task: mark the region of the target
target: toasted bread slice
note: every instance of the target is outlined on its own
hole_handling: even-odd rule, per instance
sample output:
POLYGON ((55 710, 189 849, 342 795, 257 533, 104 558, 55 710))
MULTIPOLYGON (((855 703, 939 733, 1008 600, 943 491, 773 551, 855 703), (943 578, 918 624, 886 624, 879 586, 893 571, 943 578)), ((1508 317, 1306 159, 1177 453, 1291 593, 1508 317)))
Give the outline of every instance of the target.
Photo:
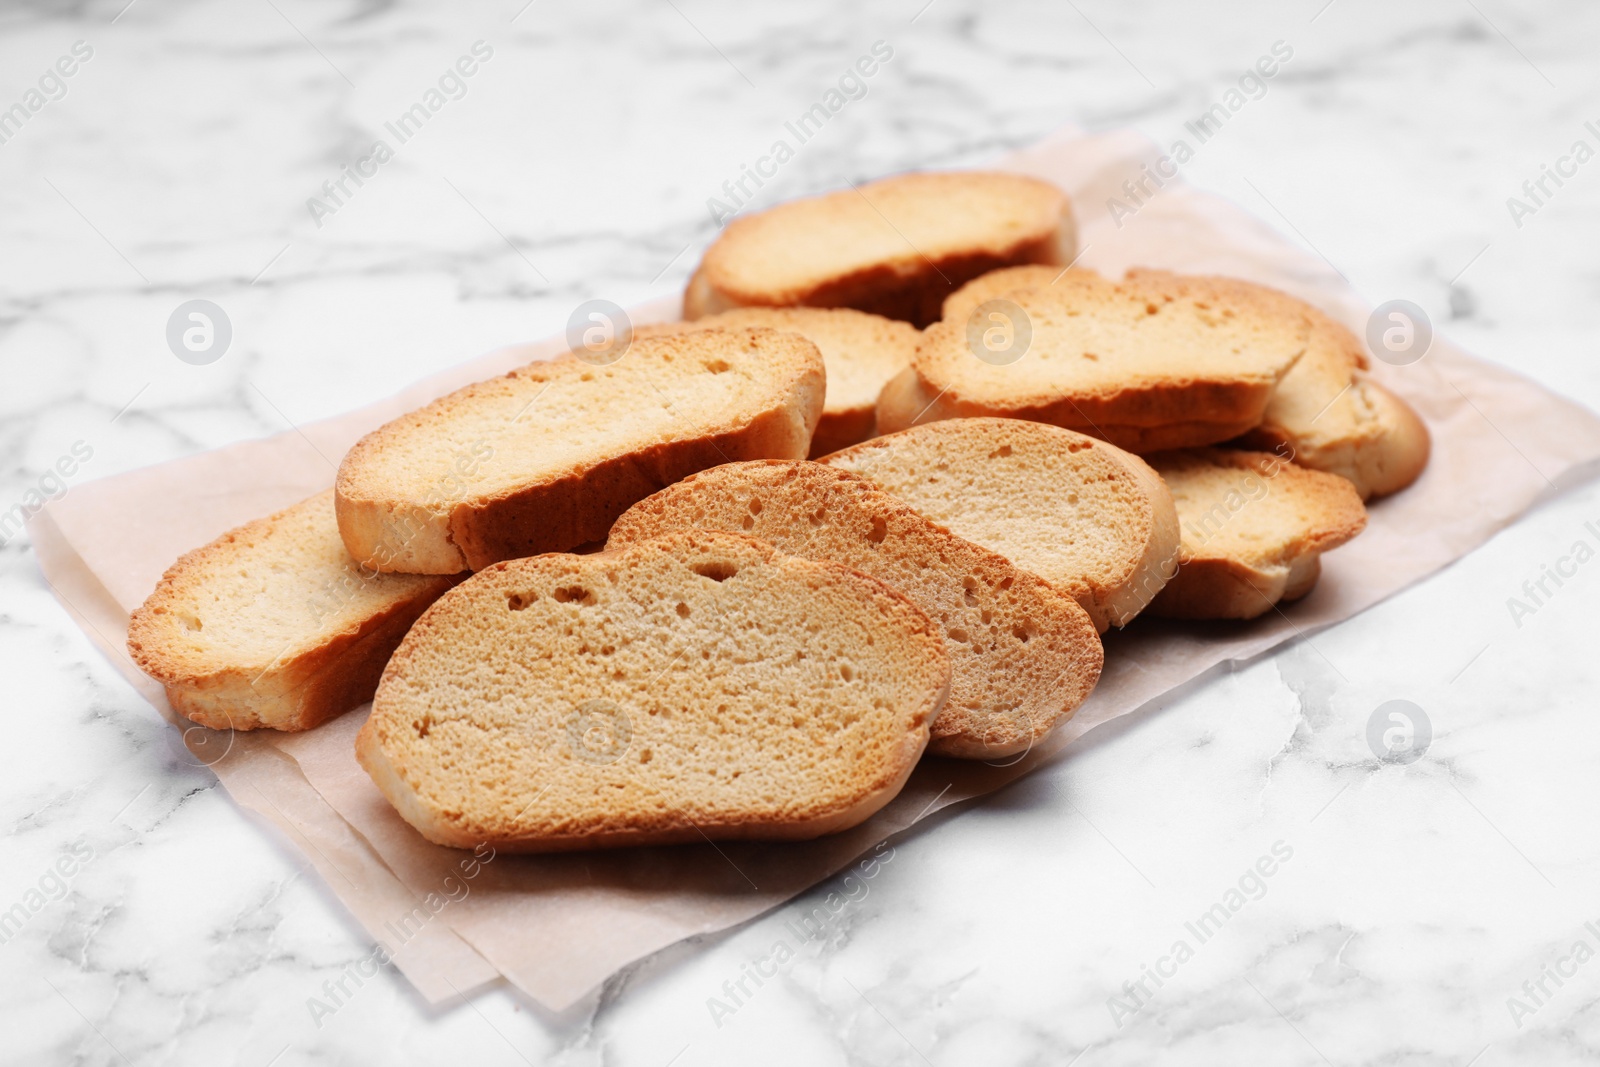
MULTIPOLYGON (((1309 434, 1296 438, 1301 447, 1295 456, 1303 465, 1343 476, 1353 483, 1363 499, 1384 497, 1412 485, 1426 467, 1431 454, 1431 436, 1418 412, 1392 392, 1360 373, 1353 376, 1350 392, 1329 410, 1336 413, 1336 427, 1347 418, 1352 429, 1341 436, 1337 430, 1330 432, 1331 443, 1309 434), (1299 460, 1303 451, 1308 458, 1299 460)), ((1293 425, 1286 421, 1275 425, 1292 430, 1293 425)), ((1271 437, 1263 435, 1262 444, 1271 443, 1271 437)))
POLYGON ((991 300, 1004 298, 1016 291, 1049 288, 1064 279, 1083 273, 1093 275, 1097 273, 1087 268, 1046 265, 1024 265, 991 271, 967 283, 946 298, 942 306, 941 320, 963 324, 981 304, 991 300))
POLYGON ((693 319, 742 306, 850 307, 923 326, 938 319, 943 298, 967 280, 999 267, 1027 263, 1069 263, 1076 252, 1076 227, 1067 197, 1056 186, 1025 176, 994 172, 908 173, 821 196, 793 201, 731 221, 707 251, 684 296, 684 318, 693 319))
POLYGON ((1189 619, 1250 619, 1271 610, 1278 602, 1301 598, 1312 590, 1320 572, 1320 554, 1348 542, 1366 526, 1366 513, 1352 483, 1342 477, 1301 468, 1273 454, 1222 449, 1201 449, 1152 455, 1149 461, 1166 482, 1176 503, 1182 538, 1179 570, 1152 602, 1150 614, 1189 619))
POLYGON ((357 740, 357 758, 398 812, 430 841, 448 846, 543 851, 725 839, 803 839, 843 830, 864 820, 898 793, 922 752, 948 686, 950 663, 929 620, 902 595, 841 565, 788 557, 754 538, 717 532, 679 531, 662 538, 586 556, 553 554, 494 565, 469 579, 424 614, 393 658, 357 740))
POLYGON ((1283 379, 1268 406, 1262 424, 1240 437, 1239 446, 1290 455, 1298 465, 1343 476, 1352 482, 1363 500, 1387 495, 1411 485, 1426 467, 1431 449, 1430 435, 1419 416, 1407 403, 1360 372, 1366 360, 1359 341, 1346 328, 1318 312, 1313 312, 1315 323, 1307 353, 1283 379))
POLYGON ((804 457, 823 406, 825 371, 817 346, 795 334, 762 329, 704 331, 638 340, 610 365, 594 365, 574 355, 528 365, 507 375, 460 389, 367 435, 343 458, 336 486, 339 527, 350 554, 380 571, 451 573, 547 551, 561 551, 604 539, 613 520, 633 503, 694 471, 729 461, 762 457, 804 457))
POLYGON ((1098 681, 1103 653, 1093 624, 1074 599, 995 553, 957 537, 869 483, 845 471, 815 463, 767 461, 725 465, 699 473, 635 505, 615 524, 608 545, 624 545, 675 529, 694 528, 743 531, 806 558, 834 560, 882 580, 904 593, 932 619, 944 639, 953 667, 950 698, 933 725, 930 753, 967 758, 995 758, 1024 752, 1073 713, 1098 681))
POLYGON ((174 710, 211 729, 307 730, 369 700, 392 651, 418 616, 459 579, 452 576, 382 575, 360 568, 344 549, 335 520, 331 490, 269 517, 246 524, 177 560, 131 619, 127 647, 135 663, 164 686, 174 710))
MULTIPOLYGON (((1363 374, 1369 363, 1363 343, 1342 325, 1315 307, 1268 289, 1312 322, 1306 352, 1280 381, 1269 402, 1260 425, 1239 437, 1236 446, 1286 455, 1302 466, 1339 475, 1353 482, 1363 500, 1391 494, 1411 484, 1426 466, 1431 448, 1430 435, 1417 413, 1398 397, 1363 374)), ((1163 278, 1181 286, 1184 276, 1142 269, 1128 272, 1130 277, 1163 278)))
POLYGON ((810 454, 813 458, 873 437, 877 397, 886 383, 908 365, 921 334, 909 324, 846 308, 750 308, 740 308, 688 322, 635 327, 634 339, 706 328, 764 327, 801 334, 820 349, 826 368, 826 394, 823 412, 812 441, 810 454))
POLYGON ((1170 494, 1159 476, 1138 457, 1092 437, 1056 427, 1014 419, 954 419, 924 425, 849 448, 820 460, 869 480, 960 537, 996 552, 1075 598, 1101 631, 1128 623, 1160 591, 1177 565, 1179 542, 1177 514, 1170 494))
POLYGON ((991 415, 1039 421, 1090 434, 1137 453, 1228 440, 1259 424, 1276 384, 1305 350, 1311 324, 1283 294, 1230 279, 1139 276, 1113 283, 1088 270, 1073 270, 1047 286, 1014 290, 1002 298, 1015 310, 989 312, 994 326, 946 319, 926 330, 911 367, 889 383, 879 400, 878 429, 885 433, 944 418, 991 415), (1003 341, 980 358, 973 337, 987 347, 991 333, 1003 341))

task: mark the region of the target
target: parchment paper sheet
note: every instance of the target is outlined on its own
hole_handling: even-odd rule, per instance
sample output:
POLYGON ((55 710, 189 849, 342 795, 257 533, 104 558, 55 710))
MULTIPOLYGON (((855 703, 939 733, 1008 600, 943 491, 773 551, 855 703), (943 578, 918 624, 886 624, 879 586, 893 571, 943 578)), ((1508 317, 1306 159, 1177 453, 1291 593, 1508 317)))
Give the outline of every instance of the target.
MULTIPOLYGON (((238 734, 214 769, 234 799, 282 828, 368 931, 396 954, 397 965, 435 1003, 502 976, 551 1010, 567 1008, 620 968, 680 939, 744 922, 834 873, 880 841, 942 808, 992 790, 1027 772, 1096 725, 1131 711, 1225 660, 1242 659, 1353 615, 1464 555, 1518 515, 1565 474, 1600 457, 1600 417, 1505 370, 1474 360, 1437 338, 1426 358, 1405 368, 1376 365, 1375 375, 1421 410, 1435 438, 1432 464, 1415 487, 1373 506, 1366 533, 1325 558, 1322 581, 1310 598, 1248 625, 1178 625, 1145 620, 1107 638, 1106 672, 1089 702, 1041 748, 1007 768, 929 758, 888 808, 855 830, 810 843, 701 845, 550 857, 495 857, 468 883, 471 892, 437 910, 413 911, 429 897, 460 896, 460 862, 468 854, 429 845, 395 815, 354 761, 352 741, 367 708, 304 735, 238 734)), ((560 338, 492 353, 414 386, 390 400, 292 432, 82 485, 34 515, 30 526, 43 573, 76 621, 162 715, 174 717, 159 689, 135 669, 123 649, 129 615, 176 556, 246 522, 331 486, 335 460, 364 432, 451 389, 563 351, 560 338)), ((1157 150, 1137 134, 1060 134, 1000 165, 1055 181, 1074 197, 1086 252, 1081 262, 1113 276, 1134 265, 1231 274, 1278 286, 1327 310, 1362 335, 1368 310, 1335 272, 1238 208, 1176 182, 1168 185, 1118 229, 1104 206, 1157 150)), ((674 317, 678 301, 665 299, 633 311, 638 324, 674 317)))

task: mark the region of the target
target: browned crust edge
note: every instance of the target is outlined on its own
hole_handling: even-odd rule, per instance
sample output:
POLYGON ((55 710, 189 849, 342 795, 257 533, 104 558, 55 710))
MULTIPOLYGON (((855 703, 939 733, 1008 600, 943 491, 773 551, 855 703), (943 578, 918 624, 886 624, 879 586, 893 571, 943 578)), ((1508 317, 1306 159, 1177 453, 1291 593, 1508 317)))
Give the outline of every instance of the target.
MULTIPOLYGON (((1095 622, 1074 597, 992 551, 961 538, 860 476, 841 469, 811 462, 764 460, 746 466, 784 470, 787 478, 801 477, 809 468, 825 472, 844 489, 876 498, 874 505, 892 530, 898 525, 920 526, 948 540, 948 547, 953 553, 969 555, 971 568, 1002 571, 1015 587, 1031 590, 1042 613, 1055 616, 1061 628, 1062 644, 1068 644, 1068 628, 1082 627, 1076 636, 1093 663, 1084 667, 1076 690, 1063 694, 1060 704, 1041 722, 1029 717, 1024 731, 1013 720, 997 721, 994 715, 973 715, 949 706, 934 722, 928 754, 965 759, 994 759, 1025 753, 1073 715, 1096 686, 1104 664, 1104 653, 1095 622)), ((639 502, 614 525, 611 544, 628 544, 658 536, 663 532, 655 524, 669 494, 693 493, 697 474, 639 502)))
POLYGON ((1145 390, 1129 390, 1100 400, 1066 399, 1041 405, 964 402, 953 389, 937 389, 913 367, 900 372, 879 394, 876 431, 886 435, 930 422, 953 418, 1001 417, 1039 422, 1093 436, 1137 455, 1218 444, 1235 438, 1259 425, 1274 386, 1269 383, 1210 384, 1202 389, 1176 383, 1145 390), (1172 421, 1136 425, 1115 420, 1133 412, 1117 410, 1117 404, 1137 399, 1147 411, 1161 407, 1172 414, 1172 421))
POLYGON ((291 508, 232 530, 210 543, 187 553, 169 567, 149 597, 130 617, 127 645, 129 655, 140 669, 163 685, 175 711, 210 729, 252 730, 265 728, 292 731, 311 729, 371 699, 386 662, 414 621, 436 600, 464 577, 460 574, 437 577, 412 596, 294 656, 262 666, 247 665, 208 672, 194 672, 163 648, 157 619, 168 610, 164 599, 172 585, 187 571, 204 565, 214 554, 225 549, 232 538, 274 522, 291 508))
POLYGON ((603 539, 613 521, 634 502, 700 469, 735 460, 757 458, 799 458, 806 454, 824 406, 825 379, 821 354, 807 341, 815 359, 797 373, 787 396, 777 405, 751 415, 743 424, 722 432, 663 443, 606 459, 568 477, 475 501, 459 503, 443 514, 419 502, 372 499, 354 495, 345 477, 345 470, 375 446, 382 428, 362 439, 344 459, 334 502, 341 536, 353 557, 386 572, 444 574, 480 569, 496 561, 567 549, 603 539), (399 552, 387 547, 394 531, 403 533, 399 552))
POLYGON ((1270 611, 1280 602, 1298 599, 1310 593, 1320 576, 1320 555, 1350 541, 1364 529, 1368 518, 1352 483, 1332 474, 1301 468, 1273 454, 1222 449, 1203 451, 1214 464, 1242 469, 1253 469, 1268 479, 1287 473, 1309 491, 1319 493, 1326 505, 1319 523, 1289 545, 1284 560, 1258 566, 1215 551, 1186 552, 1180 560, 1178 571, 1147 609, 1154 616, 1188 619, 1251 619, 1270 611))
POLYGON ((874 405, 864 405, 835 412, 824 412, 813 435, 807 458, 814 459, 873 438, 876 425, 876 409, 874 405))
POLYGON ((968 281, 997 269, 1031 264, 1060 265, 1070 262, 1077 250, 1077 226, 1070 199, 1058 190, 1063 200, 1055 227, 1049 232, 933 259, 919 255, 908 263, 881 263, 840 275, 803 291, 778 293, 736 292, 718 285, 711 277, 704 258, 692 277, 683 295, 683 318, 693 319, 742 306, 768 306, 847 307, 910 323, 920 329, 940 320, 944 300, 968 281))
MULTIPOLYGON (((381 740, 382 725, 374 715, 359 730, 355 746, 358 761, 401 816, 429 841, 449 847, 472 848, 487 842, 504 851, 516 853, 564 852, 617 847, 689 843, 707 840, 806 840, 845 830, 864 821, 898 795, 926 749, 931 727, 949 694, 950 668, 932 623, 914 602, 885 582, 838 563, 786 556, 767 542, 736 532, 714 531, 711 536, 729 538, 760 547, 768 560, 790 559, 871 585, 876 600, 889 602, 895 609, 916 621, 943 665, 943 684, 934 699, 913 714, 914 732, 903 749, 900 770, 874 786, 854 804, 801 821, 782 822, 754 820, 720 823, 703 820, 687 826, 560 835, 500 835, 468 832, 438 817, 388 757, 381 740)), ((659 538, 650 538, 581 558, 593 562, 639 550, 659 538)), ((515 560, 495 564, 477 577, 533 560, 515 560)), ((414 642, 422 640, 429 628, 429 619, 421 619, 414 642)), ((399 665, 410 650, 402 647, 393 658, 399 665)))
MULTIPOLYGON (((1105 633, 1111 626, 1124 627, 1148 605, 1176 570, 1179 558, 1180 532, 1174 501, 1164 482, 1152 467, 1136 454, 1095 437, 1102 447, 1109 446, 1121 454, 1111 457, 1122 466, 1143 493, 1149 504, 1150 534, 1143 549, 1123 579, 1110 587, 1083 578, 1071 588, 1061 587, 1061 591, 1073 596, 1089 615, 1099 633, 1105 633)), ((912 427, 866 441, 814 459, 828 466, 880 449, 886 451, 894 448, 894 438, 916 429, 912 427)), ((1067 428, 1049 427, 1047 433, 1060 431, 1063 435, 1081 433, 1067 428)), ((993 421, 989 416, 966 421, 982 424, 993 421)))
POLYGON ((260 674, 244 671, 220 672, 192 682, 167 683, 167 697, 177 712, 207 728, 248 730, 266 728, 290 732, 312 729, 370 700, 375 693, 383 670, 415 620, 459 578, 445 577, 426 594, 396 605, 389 611, 365 621, 358 630, 343 632, 327 644, 260 674))

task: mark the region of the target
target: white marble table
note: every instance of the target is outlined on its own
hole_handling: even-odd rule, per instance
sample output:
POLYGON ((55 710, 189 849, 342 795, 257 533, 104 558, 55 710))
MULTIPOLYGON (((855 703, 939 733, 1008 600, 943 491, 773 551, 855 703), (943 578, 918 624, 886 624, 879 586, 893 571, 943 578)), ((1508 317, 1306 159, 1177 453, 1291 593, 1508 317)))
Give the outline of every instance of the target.
MULTIPOLYGON (((708 204, 879 40, 893 56, 753 197, 758 204, 904 168, 977 163, 1065 124, 1134 127, 1167 144, 1281 40, 1293 56, 1196 154, 1185 175, 1235 199, 1329 259, 1372 301, 1413 299, 1459 344, 1600 408, 1593 338, 1600 325, 1600 161, 1560 163, 1580 138, 1600 149, 1596 6, 1478 0, 990 5, 948 0, 813 5, 413 3, 89 1, 0 11, 0 108, 24 106, 0 131, 0 505, 343 411, 503 342, 557 332, 576 303, 600 295, 625 305, 677 289, 715 227, 708 204), (208 366, 179 362, 163 336, 170 313, 188 299, 216 301, 233 324, 229 351, 208 366), (465 55, 474 71, 406 143, 385 130, 465 55), (324 190, 383 138, 394 153, 333 201, 324 190), (1522 186, 1558 164, 1570 175, 1531 201, 1522 186)), ((313 1020, 306 1003, 372 945, 290 847, 171 753, 168 729, 76 631, 43 584, 24 533, 0 548, 0 673, 9 688, 0 807, 0 1061, 19 1064, 588 1063, 970 1063, 1577 1064, 1600 1058, 1600 728, 1594 606, 1600 567, 1580 567, 1534 614, 1514 620, 1506 602, 1600 523, 1600 489, 1581 483, 1443 574, 1338 628, 1203 683, 1091 735, 1052 770, 918 829, 868 883, 827 885, 745 928, 660 953, 557 1017, 502 989, 430 1010, 395 972, 382 971, 333 1015, 313 1020), (1392 698, 1424 708, 1434 737, 1418 762, 1379 765, 1365 740, 1369 714, 1392 698), (727 988, 782 939, 799 952, 735 1005, 727 988), (1242 880, 1248 900, 1202 940, 1190 925, 1242 880), (847 888, 855 897, 812 936, 796 936, 800 914, 847 888)))

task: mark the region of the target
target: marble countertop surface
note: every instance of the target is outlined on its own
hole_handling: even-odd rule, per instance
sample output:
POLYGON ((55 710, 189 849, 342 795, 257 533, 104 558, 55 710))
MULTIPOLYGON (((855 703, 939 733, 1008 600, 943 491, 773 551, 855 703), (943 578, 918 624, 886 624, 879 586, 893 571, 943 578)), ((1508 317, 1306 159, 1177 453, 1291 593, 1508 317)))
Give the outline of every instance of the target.
MULTIPOLYGON (((1071 122, 1091 130, 1133 127, 1166 145, 1281 41, 1292 56, 1185 168, 1187 179, 1232 198, 1333 263, 1371 303, 1408 298, 1459 345, 1600 409, 1600 160, 1600 6, 1482 0, 979 4, 962 0, 742 5, 693 0, 596 4, 266 0, 33 0, 0 10, 0 110, 0 175, 0 506, 344 411, 502 343, 559 332, 577 303, 599 295, 625 305, 677 291, 717 226, 710 203, 879 41, 893 57, 749 199, 754 206, 911 167, 976 165, 1071 122), (205 366, 173 358, 167 319, 188 299, 214 301, 232 323, 229 350, 205 366), (442 84, 442 106, 402 140, 387 127, 442 84), (362 183, 328 193, 381 139, 391 150, 362 183)), ((1338 627, 1195 685, 1089 735, 1052 768, 911 832, 869 880, 833 881, 741 929, 680 945, 630 968, 576 1008, 554 1015, 501 988, 433 1009, 386 969, 321 1014, 310 1006, 372 943, 282 837, 231 802, 212 776, 175 756, 171 731, 79 633, 44 585, 26 535, 7 525, 0 554, 0 672, 10 693, 0 775, 0 1062, 20 1064, 950 1064, 1580 1064, 1600 1057, 1600 659, 1594 648, 1600 567, 1572 563, 1575 542, 1600 545, 1600 488, 1582 482, 1433 579, 1338 627), (1374 710, 1399 698, 1425 713, 1432 741, 1413 763, 1379 763, 1366 738, 1374 710), (1567 577, 1515 618, 1507 602, 1558 565, 1567 577)))

